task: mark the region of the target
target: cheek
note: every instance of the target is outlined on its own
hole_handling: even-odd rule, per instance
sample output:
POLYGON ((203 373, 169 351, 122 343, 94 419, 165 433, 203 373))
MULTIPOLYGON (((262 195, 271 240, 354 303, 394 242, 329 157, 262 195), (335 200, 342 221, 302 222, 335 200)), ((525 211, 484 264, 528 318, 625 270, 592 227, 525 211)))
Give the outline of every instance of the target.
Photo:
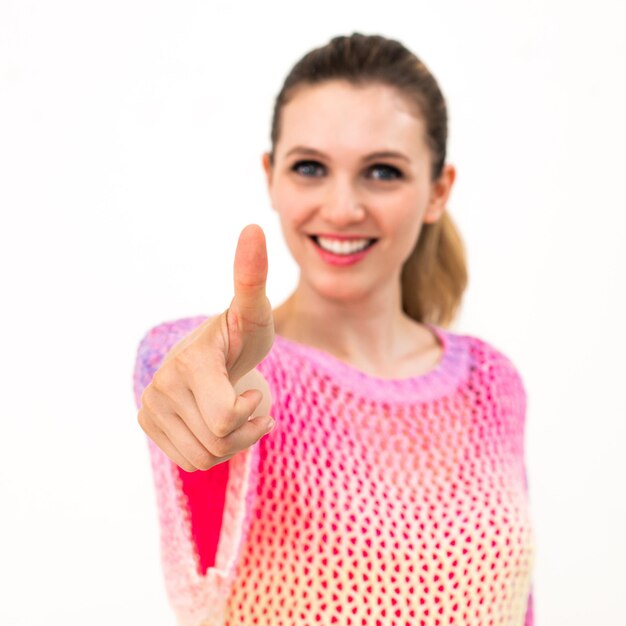
POLYGON ((284 240, 292 255, 298 261, 301 254, 301 248, 307 243, 304 239, 305 230, 304 226, 307 220, 308 213, 302 203, 300 199, 292 194, 282 192, 280 197, 275 197, 274 202, 274 208, 278 215, 284 240))
POLYGON ((386 226, 386 231, 392 235, 391 244, 393 257, 400 261, 404 262, 413 251, 421 230, 423 214, 423 210, 416 200, 415 196, 412 196, 403 202, 399 202, 392 207, 388 207, 386 226))
POLYGON ((281 191, 273 196, 273 205, 279 216, 286 234, 290 231, 299 227, 309 218, 311 211, 311 203, 306 197, 286 187, 284 187, 281 191))
POLYGON ((419 230, 422 220, 424 211, 418 198, 413 194, 402 197, 399 197, 394 203, 386 208, 387 223, 389 229, 395 232, 396 236, 400 239, 413 239, 419 230))

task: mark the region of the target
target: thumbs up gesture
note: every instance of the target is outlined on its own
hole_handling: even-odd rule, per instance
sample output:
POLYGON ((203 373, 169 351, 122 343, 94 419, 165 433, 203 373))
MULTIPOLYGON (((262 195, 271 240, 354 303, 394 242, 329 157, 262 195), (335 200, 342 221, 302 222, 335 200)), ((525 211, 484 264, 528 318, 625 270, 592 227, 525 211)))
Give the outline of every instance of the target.
POLYGON ((232 457, 238 452, 251 446, 271 430, 269 422, 270 395, 268 385, 261 373, 255 368, 270 351, 274 338, 274 323, 271 305, 265 293, 268 266, 265 236, 260 226, 252 224, 245 227, 240 234, 234 259, 234 296, 227 310, 217 317, 209 319, 186 336, 169 351, 142 395, 138 418, 140 426, 168 457, 186 471, 205 470, 232 457))

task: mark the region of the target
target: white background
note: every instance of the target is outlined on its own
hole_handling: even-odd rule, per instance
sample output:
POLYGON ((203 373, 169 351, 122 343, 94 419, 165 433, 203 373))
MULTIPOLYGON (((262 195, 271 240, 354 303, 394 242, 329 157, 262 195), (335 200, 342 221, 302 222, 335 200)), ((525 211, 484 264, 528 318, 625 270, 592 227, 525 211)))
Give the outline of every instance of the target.
POLYGON ((463 235, 469 254, 470 284, 454 331, 480 336, 504 351, 519 368, 528 391, 527 460, 537 547, 534 583, 537 626, 626 623, 625 395, 626 355, 624 146, 626 142, 625 44, 626 4, 620 1, 447 2, 207 2, 116 0, 107 2, 0 0, 0 211, 2 429, 0 437, 0 624, 45 625, 175 624, 164 594, 159 558, 157 512, 145 436, 136 421, 131 379, 137 344, 148 329, 162 321, 222 311, 231 299, 232 259, 238 234, 245 223, 258 222, 266 232, 270 257, 269 298, 275 306, 293 289, 297 274, 268 201, 259 159, 268 146, 272 103, 289 68, 301 55, 337 34, 376 33, 399 39, 419 55, 438 79, 450 109, 449 159, 459 171, 448 208, 463 235))

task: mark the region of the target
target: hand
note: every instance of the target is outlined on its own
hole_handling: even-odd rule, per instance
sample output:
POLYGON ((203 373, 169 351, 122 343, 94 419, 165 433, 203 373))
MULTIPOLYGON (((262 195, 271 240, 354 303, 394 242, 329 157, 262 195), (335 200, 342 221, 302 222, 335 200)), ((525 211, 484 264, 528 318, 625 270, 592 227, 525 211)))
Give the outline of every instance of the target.
POLYGON ((236 453, 253 445, 269 431, 269 389, 265 380, 255 367, 270 351, 274 338, 274 323, 271 305, 265 294, 268 263, 264 232, 259 226, 251 224, 242 229, 236 249, 234 264, 234 296, 227 310, 220 315, 206 321, 176 344, 168 353, 142 394, 138 420, 143 430, 169 458, 186 471, 205 470, 232 457, 236 453))

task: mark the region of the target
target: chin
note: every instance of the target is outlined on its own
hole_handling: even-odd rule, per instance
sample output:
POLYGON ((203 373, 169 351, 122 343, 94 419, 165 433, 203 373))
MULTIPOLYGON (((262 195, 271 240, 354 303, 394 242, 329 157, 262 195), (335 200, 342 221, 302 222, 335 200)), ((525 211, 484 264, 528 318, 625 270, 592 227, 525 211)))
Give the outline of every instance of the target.
POLYGON ((356 280, 349 280, 347 276, 342 279, 336 278, 328 280, 309 281, 310 288, 324 298, 339 304, 347 304, 364 300, 377 290, 371 285, 358 284, 356 280))

